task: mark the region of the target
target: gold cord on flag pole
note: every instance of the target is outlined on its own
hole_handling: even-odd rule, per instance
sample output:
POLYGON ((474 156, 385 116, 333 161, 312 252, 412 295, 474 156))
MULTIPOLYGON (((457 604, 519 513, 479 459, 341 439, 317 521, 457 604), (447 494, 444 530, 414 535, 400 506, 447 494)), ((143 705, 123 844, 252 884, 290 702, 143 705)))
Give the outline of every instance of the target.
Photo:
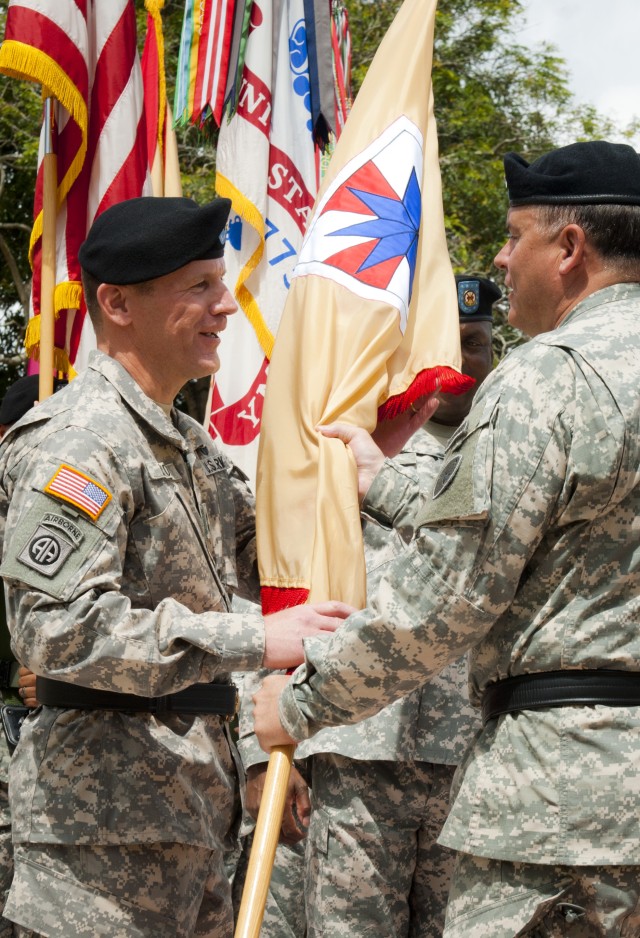
POLYGON ((234 938, 259 938, 273 864, 281 826, 288 784, 295 746, 274 747, 271 752, 253 840, 234 938))
POLYGON ((57 174, 57 157, 53 143, 54 121, 54 98, 47 89, 43 88, 44 106, 44 125, 45 133, 43 165, 43 222, 41 260, 40 329, 39 378, 39 400, 43 401, 53 393, 54 345, 54 333, 55 323, 54 304, 56 257, 57 174))

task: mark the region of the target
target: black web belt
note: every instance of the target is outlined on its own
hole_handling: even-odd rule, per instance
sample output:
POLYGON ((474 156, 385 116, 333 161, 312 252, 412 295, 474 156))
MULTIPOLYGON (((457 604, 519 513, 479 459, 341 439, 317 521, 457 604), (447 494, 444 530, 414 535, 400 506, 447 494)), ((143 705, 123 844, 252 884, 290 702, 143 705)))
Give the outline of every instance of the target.
POLYGON ((640 672, 613 670, 580 670, 576 669, 527 674, 506 679, 486 686, 482 700, 482 719, 484 724, 506 713, 512 713, 522 710, 532 710, 574 705, 640 706, 640 672))
POLYGON ((181 691, 169 695, 152 698, 129 694, 97 690, 37 676, 36 683, 36 696, 40 704, 51 707, 70 709, 107 710, 151 713, 161 715, 165 713, 194 714, 217 714, 228 719, 236 713, 238 693, 234 684, 206 683, 193 685, 181 691))
POLYGON ((9 690, 11 687, 12 668, 16 664, 15 659, 0 659, 0 690, 9 690))

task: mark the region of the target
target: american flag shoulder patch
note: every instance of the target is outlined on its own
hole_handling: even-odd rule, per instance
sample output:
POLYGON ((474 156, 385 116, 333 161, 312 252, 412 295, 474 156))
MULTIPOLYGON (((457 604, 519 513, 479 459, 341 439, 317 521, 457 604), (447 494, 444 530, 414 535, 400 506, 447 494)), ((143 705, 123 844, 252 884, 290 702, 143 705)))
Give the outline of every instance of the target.
POLYGON ((96 520, 112 499, 112 495, 98 482, 87 475, 72 467, 65 464, 61 464, 43 491, 53 496, 69 503, 86 513, 92 520, 96 520))

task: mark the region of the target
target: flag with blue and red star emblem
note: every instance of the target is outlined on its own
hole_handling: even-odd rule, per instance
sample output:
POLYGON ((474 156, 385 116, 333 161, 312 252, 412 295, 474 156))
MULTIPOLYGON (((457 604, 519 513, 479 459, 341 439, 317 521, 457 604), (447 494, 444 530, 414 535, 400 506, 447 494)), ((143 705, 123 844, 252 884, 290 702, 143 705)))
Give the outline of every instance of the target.
POLYGON ((409 120, 400 116, 387 130, 339 173, 320 201, 300 253, 294 276, 313 273, 332 279, 365 298, 380 298, 399 311, 401 332, 405 330, 416 264, 422 209, 421 191, 422 167, 422 150, 419 132, 409 120))
POLYGON ((436 0, 405 0, 373 61, 336 148, 309 220, 279 327, 268 376, 258 466, 258 554, 265 612, 305 600, 341 599, 359 608, 365 605, 365 575, 356 473, 352 458, 341 441, 322 437, 316 426, 339 421, 373 430, 378 420, 400 413, 439 385, 445 391, 467 390, 472 382, 460 374, 460 345, 456 288, 446 246, 436 130, 430 77, 436 0))

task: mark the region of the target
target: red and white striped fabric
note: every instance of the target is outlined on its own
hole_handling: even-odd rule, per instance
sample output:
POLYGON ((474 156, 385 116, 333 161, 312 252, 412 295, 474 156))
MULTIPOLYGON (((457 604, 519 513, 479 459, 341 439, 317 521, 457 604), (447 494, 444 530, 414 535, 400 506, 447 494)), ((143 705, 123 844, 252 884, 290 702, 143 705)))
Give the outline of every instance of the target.
MULTIPOLYGON (((54 303, 58 316, 55 336, 56 366, 66 371, 67 359, 78 368, 85 364, 87 353, 96 343, 82 304, 77 251, 95 217, 115 202, 136 196, 151 194, 147 160, 146 132, 141 69, 137 48, 134 0, 111 0, 107 4, 84 0, 11 0, 7 13, 5 40, 0 51, 0 72, 41 83, 56 97, 56 123, 55 140, 58 157, 58 194, 56 289, 54 303)), ((40 279, 40 241, 42 229, 42 158, 45 146, 42 138, 35 198, 31 253, 34 274, 32 295, 34 316, 29 327, 25 344, 30 354, 36 354, 39 337, 40 279)))
POLYGON ((224 0, 218 0, 205 6, 201 34, 201 50, 205 53, 202 65, 198 70, 198 80, 196 85, 194 107, 203 111, 209 103, 217 123, 221 123, 232 27, 234 3, 224 0))
POLYGON ((319 184, 319 161, 310 126, 309 93, 309 65, 303 0, 291 0, 286 4, 267 3, 253 5, 237 111, 230 122, 222 121, 218 143, 216 185, 217 193, 232 200, 226 258, 228 283, 233 287, 242 312, 230 318, 223 339, 223 354, 210 399, 209 432, 255 485, 257 453, 268 362, 296 257, 319 184))
POLYGON ((164 43, 160 10, 164 7, 164 0, 145 0, 145 6, 148 12, 147 21, 147 29, 141 62, 144 90, 147 136, 147 154, 154 196, 181 196, 182 192, 178 160, 177 145, 170 108, 167 100, 164 58, 164 43))
POLYGON ((202 124, 211 110, 217 124, 221 125, 233 28, 235 0, 186 0, 178 70, 175 103, 176 118, 181 123, 189 122, 202 124))

